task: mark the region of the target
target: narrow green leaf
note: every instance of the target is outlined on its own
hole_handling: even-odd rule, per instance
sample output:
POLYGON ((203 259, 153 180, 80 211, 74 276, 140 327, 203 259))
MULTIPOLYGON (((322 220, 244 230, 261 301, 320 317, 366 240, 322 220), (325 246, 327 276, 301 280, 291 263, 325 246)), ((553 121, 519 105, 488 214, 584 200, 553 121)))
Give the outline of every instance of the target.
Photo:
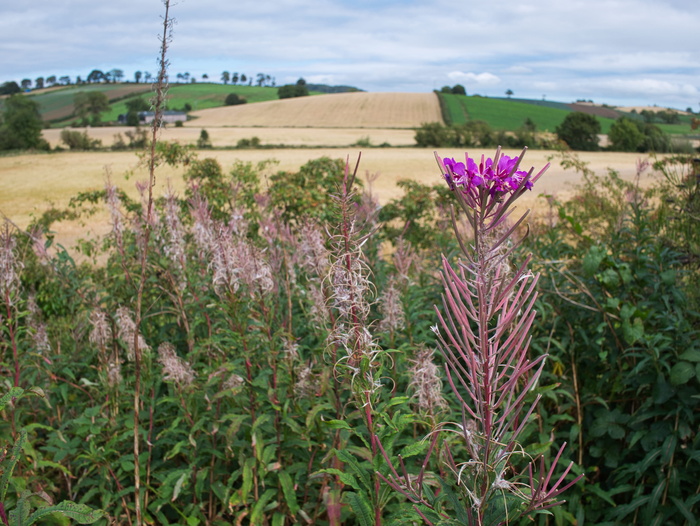
POLYGON ((687 504, 677 497, 671 496, 671 499, 681 513, 690 524, 694 524, 697 518, 686 505, 687 504))
POLYGON ((70 501, 64 501, 59 504, 38 509, 30 516, 25 526, 33 524, 42 518, 54 513, 59 513, 71 519, 79 524, 91 524, 102 518, 108 517, 103 510, 94 510, 88 506, 70 501))
POLYGON ((352 430, 352 427, 346 421, 342 420, 338 420, 332 419, 334 420, 329 420, 324 422, 324 426, 330 429, 343 429, 352 430))
POLYGON ((12 448, 12 449, 8 458, 7 456, 2 464, 2 477, 0 477, 0 502, 6 502, 6 499, 5 499, 9 481, 12 473, 19 459, 23 445, 27 438, 27 434, 25 430, 21 429, 19 435, 12 448))
POLYGON ((258 526, 263 524, 264 515, 264 511, 269 501, 273 498, 277 491, 273 489, 267 489, 263 494, 256 503, 253 508, 250 518, 250 522, 251 526, 258 526))
POLYGON ((286 471, 280 471, 278 476, 286 502, 291 514, 295 516, 299 509, 297 501, 292 478, 286 471))
POLYGON ((171 502, 174 502, 178 497, 182 489, 183 485, 187 478, 190 473, 189 471, 184 471, 177 480, 174 487, 173 494, 172 499, 171 497, 171 502))

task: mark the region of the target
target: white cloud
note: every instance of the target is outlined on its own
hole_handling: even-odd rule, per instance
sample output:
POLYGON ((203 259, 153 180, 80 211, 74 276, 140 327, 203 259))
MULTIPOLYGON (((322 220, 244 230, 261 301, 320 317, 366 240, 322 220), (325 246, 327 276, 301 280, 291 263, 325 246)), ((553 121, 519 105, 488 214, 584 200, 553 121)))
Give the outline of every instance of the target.
MULTIPOLYGON (((217 80, 223 70, 243 72, 255 76, 259 71, 276 77, 278 84, 304 77, 307 81, 353 85, 371 91, 429 91, 450 82, 463 83, 469 92, 475 86, 484 94, 500 96, 506 86, 521 96, 566 101, 582 98, 617 104, 647 103, 652 96, 657 104, 696 105, 700 77, 700 48, 693 39, 700 24, 700 0, 483 0, 456 2, 452 0, 266 0, 243 0, 233 3, 223 0, 178 0, 171 10, 176 22, 169 56, 174 73, 188 71, 199 78, 205 72, 217 80)), ((161 1, 121 0, 117 3, 88 0, 35 0, 5 4, 0 19, 0 81, 51 75, 86 75, 92 69, 123 68, 130 78, 135 69, 155 71, 162 9, 161 1)))
POLYGON ((479 86, 491 86, 498 85, 502 80, 497 76, 487 72, 477 74, 469 72, 468 74, 460 71, 453 71, 447 74, 447 75, 451 80, 468 83, 472 85, 475 84, 479 86))

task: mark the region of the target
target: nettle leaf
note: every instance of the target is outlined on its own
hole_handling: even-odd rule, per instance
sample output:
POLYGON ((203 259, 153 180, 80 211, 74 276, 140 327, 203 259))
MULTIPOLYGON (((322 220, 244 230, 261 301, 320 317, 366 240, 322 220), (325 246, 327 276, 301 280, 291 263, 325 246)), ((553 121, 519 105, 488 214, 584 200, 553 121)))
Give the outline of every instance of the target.
POLYGON ((630 320, 623 321, 622 328, 624 338, 627 344, 631 345, 636 342, 643 338, 645 332, 643 323, 640 317, 636 317, 630 324, 630 320))
POLYGON ((606 255, 606 251, 603 247, 595 245, 591 247, 587 254, 584 256, 582 264, 583 270, 586 275, 589 276, 593 275, 599 268, 606 255))
POLYGON ((679 357, 682 360, 693 362, 700 362, 700 350, 693 349, 689 349, 682 353, 679 357))
POLYGON ((672 368, 670 372, 670 380, 673 385, 681 385, 686 383, 697 374, 694 366, 688 362, 682 361, 675 364, 672 368))

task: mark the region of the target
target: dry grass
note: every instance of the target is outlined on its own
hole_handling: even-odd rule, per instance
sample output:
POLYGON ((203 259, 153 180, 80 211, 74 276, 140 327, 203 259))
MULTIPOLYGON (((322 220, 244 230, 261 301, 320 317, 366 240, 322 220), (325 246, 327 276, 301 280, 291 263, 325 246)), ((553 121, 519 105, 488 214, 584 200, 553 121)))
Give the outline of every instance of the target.
POLYGON ((195 127, 244 126, 278 127, 357 128, 415 128, 426 122, 442 122, 438 98, 434 93, 375 93, 355 92, 313 96, 202 110, 190 114, 196 118, 184 125, 195 127))
MULTIPOLYGON (((66 153, 26 155, 0 157, 0 211, 22 228, 51 206, 65 207, 72 196, 79 192, 104 188, 106 170, 111 172, 112 181, 133 197, 137 196, 135 181, 147 179, 147 171, 138 165, 136 154, 129 152, 101 153, 66 153)), ((371 188, 382 204, 401 194, 396 184, 400 179, 414 179, 426 184, 438 184, 442 182, 432 151, 418 148, 386 149, 367 149, 362 154, 359 174, 380 174, 371 188)), ((200 157, 215 157, 226 170, 237 160, 256 162, 271 158, 279 161, 266 176, 281 170, 295 170, 310 160, 324 156, 347 158, 354 164, 359 149, 280 149, 276 150, 200 151, 200 157)), ((520 205, 544 209, 545 203, 537 199, 538 193, 552 194, 564 199, 572 194, 573 186, 581 179, 578 174, 563 169, 555 162, 538 184, 534 192, 527 195, 520 205)), ((608 167, 617 170, 624 179, 633 180, 635 176, 635 163, 640 155, 629 153, 586 152, 578 155, 595 171, 603 174, 608 167)), ((103 214, 91 218, 84 222, 66 222, 56 225, 57 240, 66 246, 72 246, 77 239, 93 233, 104 233, 107 229, 107 216, 103 214)), ((185 189, 181 170, 163 167, 158 170, 156 195, 162 195, 167 179, 171 179, 176 190, 181 192, 185 189)), ((542 151, 529 151, 525 159, 524 168, 543 166, 554 152, 542 151)), ((460 158, 464 153, 455 149, 439 151, 442 156, 460 158)), ((492 151, 475 151, 470 155, 493 155, 492 151)), ((654 179, 644 176, 642 185, 650 185, 654 179)), ((509 156, 520 152, 508 151, 509 156)))

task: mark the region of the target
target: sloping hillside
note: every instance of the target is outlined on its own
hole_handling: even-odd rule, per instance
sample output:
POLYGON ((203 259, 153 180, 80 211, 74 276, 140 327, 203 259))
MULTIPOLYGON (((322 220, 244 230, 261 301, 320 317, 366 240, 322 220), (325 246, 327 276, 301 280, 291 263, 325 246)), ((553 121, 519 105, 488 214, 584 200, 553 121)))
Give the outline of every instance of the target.
POLYGON ((281 127, 402 128, 415 128, 426 122, 443 122, 438 99, 434 93, 376 93, 356 92, 313 96, 202 110, 189 114, 195 118, 184 126, 203 127, 242 126, 281 127))

